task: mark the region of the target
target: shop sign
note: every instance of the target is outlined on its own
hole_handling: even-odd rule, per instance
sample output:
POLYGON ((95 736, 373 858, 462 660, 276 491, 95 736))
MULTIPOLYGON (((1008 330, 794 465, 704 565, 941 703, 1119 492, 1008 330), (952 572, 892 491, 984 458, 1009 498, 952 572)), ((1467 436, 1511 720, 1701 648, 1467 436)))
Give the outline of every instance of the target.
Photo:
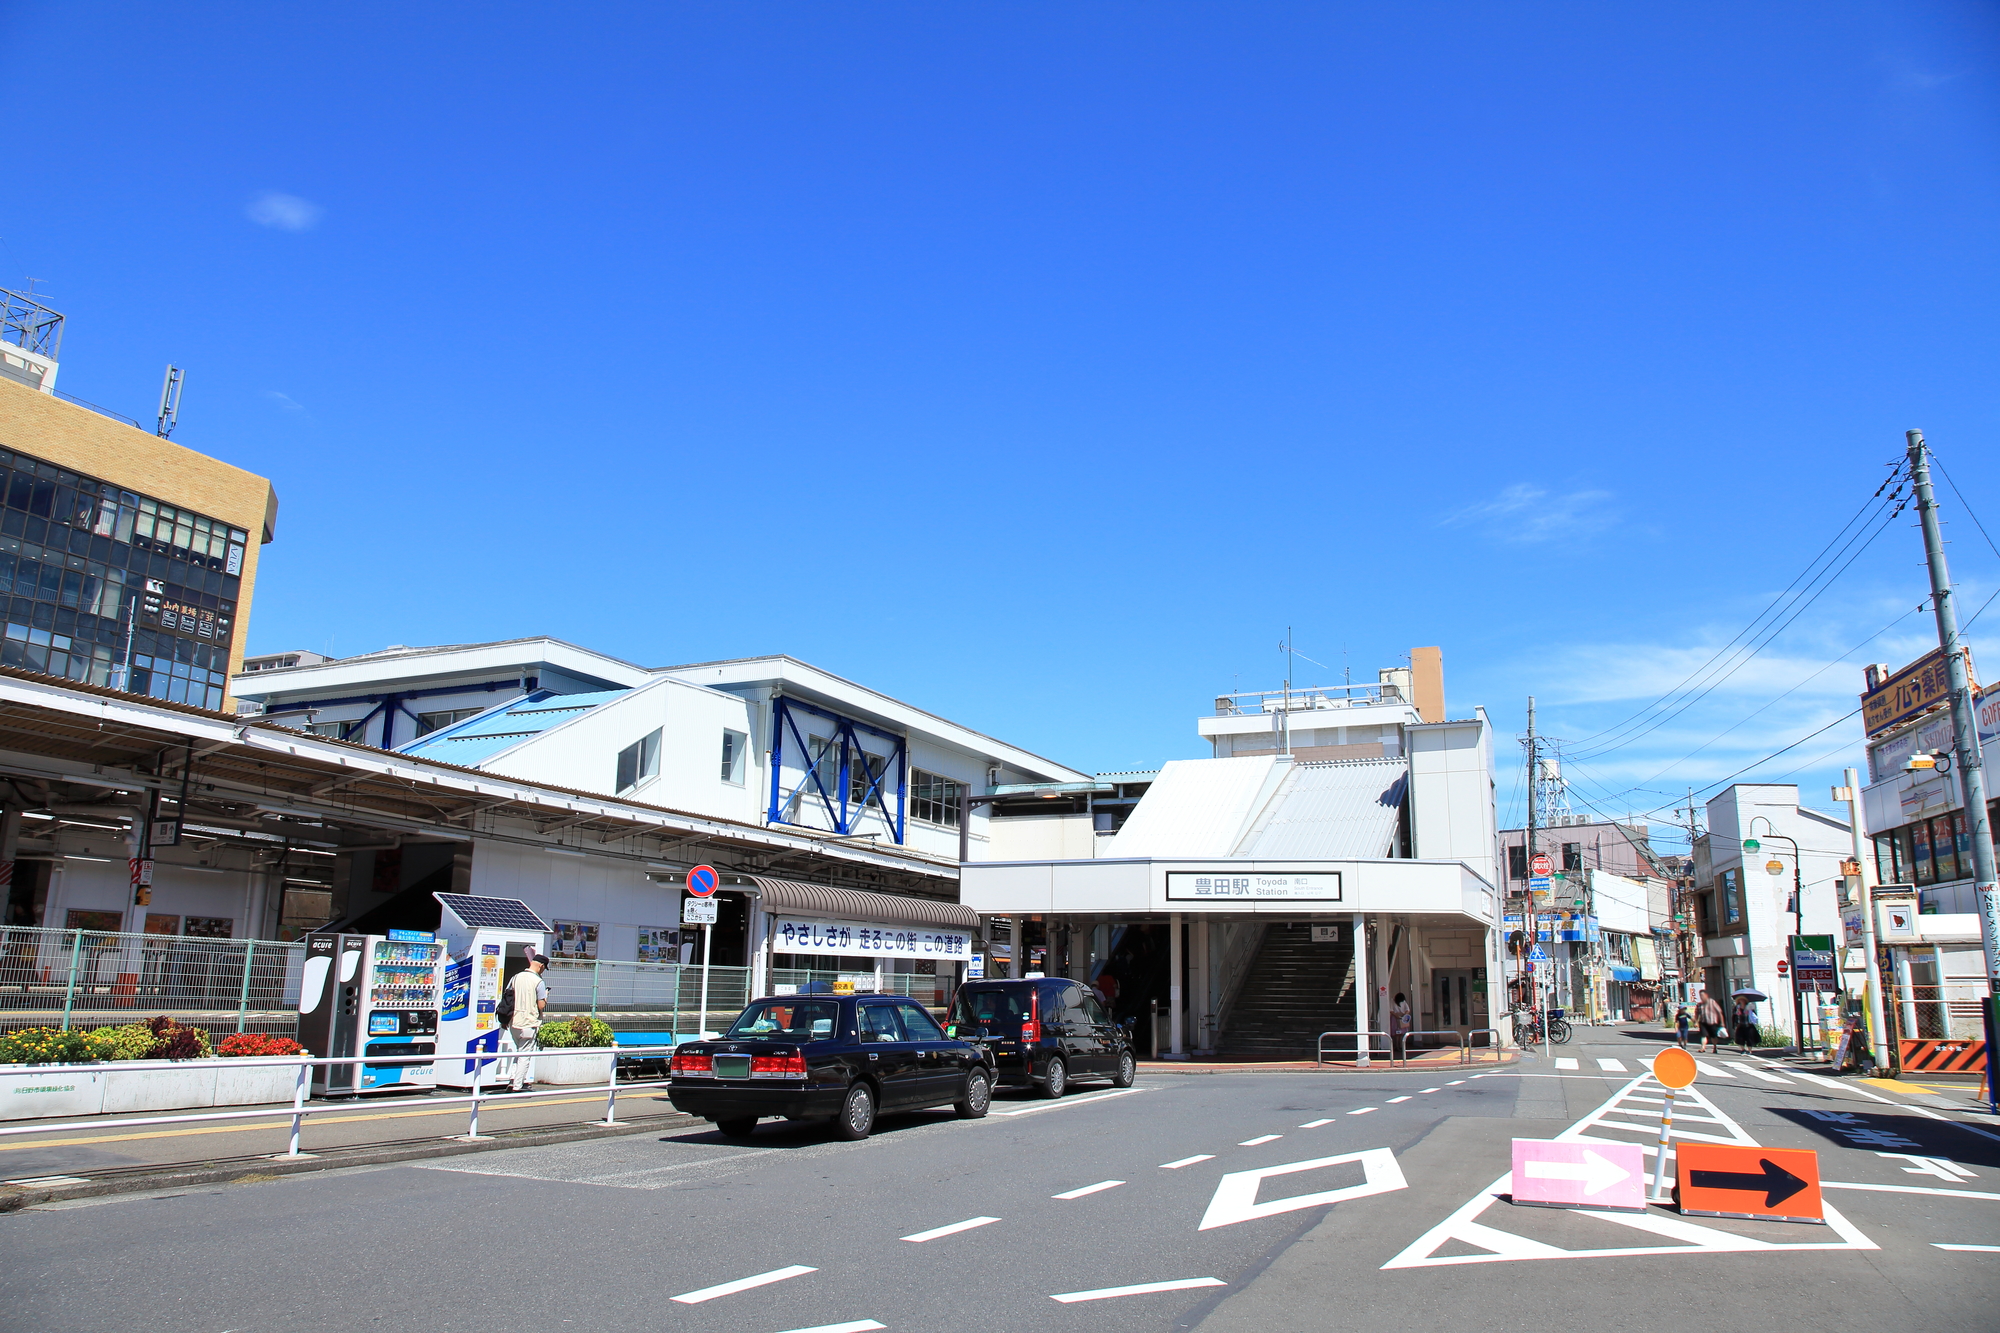
POLYGON ((1341 873, 1337 871, 1308 873, 1253 873, 1173 872, 1166 872, 1166 896, 1169 901, 1206 901, 1229 900, 1313 902, 1340 902, 1342 897, 1341 873))
POLYGON ((966 961, 972 957, 972 937, 969 932, 923 927, 836 922, 817 922, 777 919, 772 946, 776 952, 855 956, 924 958, 966 961))
MULTIPOLYGON (((1861 696, 1866 734, 1871 737, 1950 699, 1947 660, 1941 646, 1888 677, 1861 696)), ((1967 679, 1974 679, 1969 648, 1964 648, 1967 679)))

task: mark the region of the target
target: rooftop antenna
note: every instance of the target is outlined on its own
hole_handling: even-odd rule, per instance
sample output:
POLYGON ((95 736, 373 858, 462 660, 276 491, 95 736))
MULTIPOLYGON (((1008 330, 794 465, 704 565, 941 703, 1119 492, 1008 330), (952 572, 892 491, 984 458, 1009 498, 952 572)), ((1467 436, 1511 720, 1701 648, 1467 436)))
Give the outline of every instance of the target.
POLYGON ((176 426, 182 386, 185 374, 183 369, 170 364, 166 369, 161 392, 156 435, 163 439, 169 437, 176 426))

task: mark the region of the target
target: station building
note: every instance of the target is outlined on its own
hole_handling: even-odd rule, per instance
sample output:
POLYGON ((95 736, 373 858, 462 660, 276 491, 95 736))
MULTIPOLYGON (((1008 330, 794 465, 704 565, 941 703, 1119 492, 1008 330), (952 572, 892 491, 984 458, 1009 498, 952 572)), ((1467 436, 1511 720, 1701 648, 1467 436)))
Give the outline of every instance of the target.
POLYGON ((1069 855, 969 862, 961 868, 961 899, 989 922, 989 935, 1015 942, 1003 960, 1011 976, 1039 970, 1098 983, 1120 1016, 1140 1019, 1142 1045, 1156 1038, 1164 1054, 1213 1053, 1311 1058, 1325 1032, 1330 1050, 1385 1049, 1393 1004, 1406 995, 1418 1043, 1494 1042, 1502 1008, 1496 820, 1491 727, 1482 709, 1453 720, 1445 711, 1441 664, 1435 650, 1417 650, 1411 668, 1381 672, 1375 684, 1224 696, 1196 728, 1216 757, 1166 763, 1147 784, 1121 826, 1087 857, 1069 855))

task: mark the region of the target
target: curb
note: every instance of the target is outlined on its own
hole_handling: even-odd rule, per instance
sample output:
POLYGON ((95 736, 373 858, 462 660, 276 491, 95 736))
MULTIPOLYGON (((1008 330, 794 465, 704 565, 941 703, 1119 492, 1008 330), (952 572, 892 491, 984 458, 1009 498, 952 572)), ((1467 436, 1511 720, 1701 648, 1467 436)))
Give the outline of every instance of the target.
POLYGON ((467 1143, 444 1139, 430 1139, 307 1156, 294 1160, 256 1156, 185 1167, 136 1168, 119 1174, 86 1179, 83 1183, 32 1189, 8 1185, 0 1186, 0 1214, 43 1204, 132 1192, 212 1184, 251 1183, 315 1171, 480 1153, 493 1150, 552 1145, 595 1139, 627 1136, 681 1123, 699 1123, 699 1118, 675 1111, 606 1125, 578 1124, 555 1129, 528 1129, 497 1134, 485 1142, 467 1143))
POLYGON ((1137 1069, 1140 1074, 1184 1076, 1241 1074, 1379 1074, 1385 1072, 1420 1072, 1439 1073, 1457 1070, 1499 1069, 1519 1062, 1523 1058, 1517 1053, 1509 1052, 1507 1058, 1496 1061, 1478 1061, 1471 1064, 1424 1064, 1392 1065, 1386 1062, 1359 1068, 1350 1064, 1318 1066, 1311 1062, 1290 1062, 1266 1064, 1215 1064, 1171 1062, 1142 1062, 1137 1069))

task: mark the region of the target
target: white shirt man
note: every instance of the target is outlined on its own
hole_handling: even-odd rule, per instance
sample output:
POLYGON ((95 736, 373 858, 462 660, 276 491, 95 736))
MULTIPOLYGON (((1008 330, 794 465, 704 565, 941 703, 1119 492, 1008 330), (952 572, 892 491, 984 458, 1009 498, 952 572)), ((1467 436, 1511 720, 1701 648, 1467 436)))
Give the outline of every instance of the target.
POLYGON ((510 1021, 502 1033, 502 1050, 518 1053, 511 1063, 511 1090, 517 1092, 534 1086, 534 1063, 531 1056, 539 1050, 538 1033, 548 1001, 548 988, 542 977, 547 961, 545 954, 529 953, 528 967, 509 980, 508 989, 514 1003, 510 1021))

